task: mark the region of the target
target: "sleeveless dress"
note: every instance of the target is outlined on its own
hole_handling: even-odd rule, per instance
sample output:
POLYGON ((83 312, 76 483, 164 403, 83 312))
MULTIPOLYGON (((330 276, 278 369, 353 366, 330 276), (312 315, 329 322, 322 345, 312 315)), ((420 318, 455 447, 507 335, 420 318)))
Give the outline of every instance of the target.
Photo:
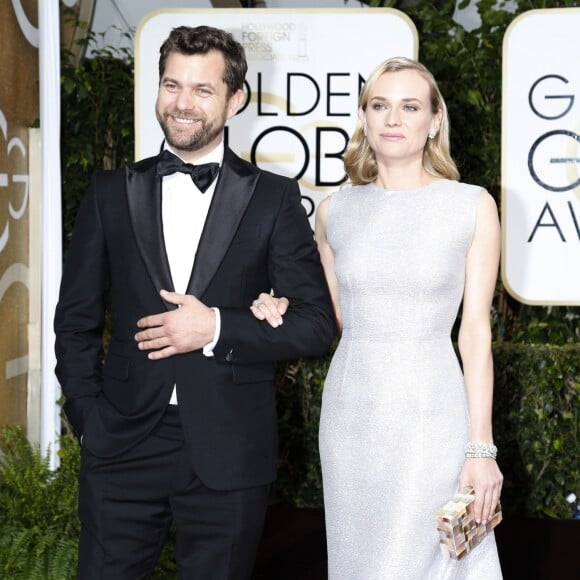
POLYGON ((451 340, 451 333, 463 295, 466 257, 474 232, 480 187, 441 179, 417 190, 387 191, 370 184, 342 189, 331 195, 327 223, 327 238, 334 252, 343 322, 343 333, 332 360, 324 386, 319 437, 327 535, 329 580, 501 580, 502 576, 493 533, 458 563, 447 558, 440 551, 435 513, 457 490, 469 433, 467 400, 462 373, 451 340))

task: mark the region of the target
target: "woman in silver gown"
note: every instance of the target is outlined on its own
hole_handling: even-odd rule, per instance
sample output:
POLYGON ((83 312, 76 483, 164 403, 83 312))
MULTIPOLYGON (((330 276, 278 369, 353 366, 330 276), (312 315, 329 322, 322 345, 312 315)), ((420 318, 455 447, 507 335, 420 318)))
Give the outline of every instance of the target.
MULTIPOLYGON (((324 385, 319 439, 323 483, 330 580, 494 580, 502 577, 493 533, 459 562, 445 557, 440 550, 435 513, 459 488, 474 487, 476 519, 486 523, 499 500, 503 478, 495 460, 492 430, 493 369, 489 315, 498 269, 501 230, 494 199, 480 187, 459 182, 459 174, 449 152, 449 126, 446 105, 430 72, 420 62, 396 57, 380 64, 365 83, 359 100, 359 122, 343 158, 350 183, 321 202, 317 210, 315 234, 342 334, 324 385), (450 336, 460 304, 462 308, 458 345, 461 362, 457 359, 450 336)), ((255 316, 277 326, 289 302, 263 294, 251 305, 255 316)))

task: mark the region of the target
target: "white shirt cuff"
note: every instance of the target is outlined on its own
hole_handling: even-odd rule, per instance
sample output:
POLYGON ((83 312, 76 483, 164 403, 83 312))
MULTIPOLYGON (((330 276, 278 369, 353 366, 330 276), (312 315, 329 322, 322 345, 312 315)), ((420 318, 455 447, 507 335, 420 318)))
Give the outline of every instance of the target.
POLYGON ((212 307, 215 313, 215 330, 213 339, 210 343, 203 347, 203 355, 209 357, 213 357, 214 355, 213 350, 219 339, 221 328, 221 319, 220 312, 218 308, 212 307))

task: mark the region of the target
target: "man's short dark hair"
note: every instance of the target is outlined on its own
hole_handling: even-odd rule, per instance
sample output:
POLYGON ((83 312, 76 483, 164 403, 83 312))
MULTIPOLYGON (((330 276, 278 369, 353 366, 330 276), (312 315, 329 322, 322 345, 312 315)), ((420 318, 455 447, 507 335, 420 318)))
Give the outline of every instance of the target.
POLYGON ((162 79, 165 71, 166 61, 170 53, 174 52, 186 55, 206 54, 212 51, 220 51, 225 59, 225 68, 223 81, 227 85, 229 97, 238 90, 243 89, 243 84, 247 71, 247 63, 243 46, 235 40, 232 34, 217 28, 206 26, 191 27, 182 26, 174 28, 160 48, 159 71, 159 79, 162 79))

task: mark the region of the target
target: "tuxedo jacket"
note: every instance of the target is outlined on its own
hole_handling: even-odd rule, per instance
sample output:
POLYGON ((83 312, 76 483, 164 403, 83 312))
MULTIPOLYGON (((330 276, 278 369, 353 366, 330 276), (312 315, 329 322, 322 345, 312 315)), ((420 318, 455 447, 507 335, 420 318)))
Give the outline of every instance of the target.
POLYGON ((156 361, 149 360, 146 351, 140 351, 134 338, 139 318, 176 308, 160 299, 160 289, 174 291, 165 248, 161 212, 161 178, 155 175, 156 156, 121 169, 95 172, 79 209, 64 268, 55 319, 57 375, 65 397, 64 411, 83 445, 94 455, 113 458, 145 438, 161 419, 176 384, 180 416, 192 466, 206 487, 225 490, 268 484, 275 479, 278 446, 276 420, 273 360, 320 356, 327 352, 335 332, 333 312, 318 253, 296 181, 264 171, 239 158, 226 146, 223 163, 197 251, 187 291, 209 306, 221 309, 221 332, 212 357, 207 357, 199 350, 156 361), (254 318, 248 307, 260 292, 269 292, 272 287, 277 295, 289 297, 290 305, 282 326, 275 328, 254 318), (111 318, 110 341, 104 350, 102 340, 105 322, 111 318), (112 317, 104 315, 109 307, 112 317))

